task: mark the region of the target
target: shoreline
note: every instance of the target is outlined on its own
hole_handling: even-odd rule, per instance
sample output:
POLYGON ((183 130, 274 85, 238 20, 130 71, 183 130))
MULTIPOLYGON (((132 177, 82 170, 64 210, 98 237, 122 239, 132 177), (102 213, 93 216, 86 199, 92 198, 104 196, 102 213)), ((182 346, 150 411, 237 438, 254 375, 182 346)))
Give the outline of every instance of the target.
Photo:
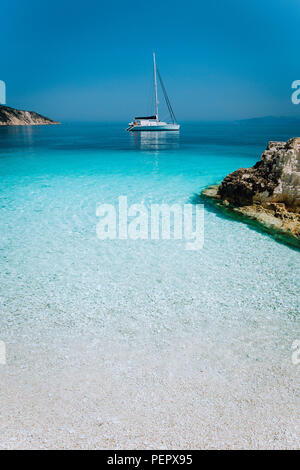
POLYGON ((59 125, 62 123, 58 121, 54 121, 52 122, 39 122, 21 123, 21 122, 16 124, 12 123, 6 123, 0 122, 0 126, 3 127, 17 127, 22 126, 20 127, 29 126, 35 126, 44 125, 42 126, 51 125, 59 125))
POLYGON ((236 206, 226 201, 222 200, 218 192, 221 185, 211 185, 201 191, 201 195, 204 199, 226 215, 253 226, 273 236, 275 240, 282 242, 295 248, 300 249, 300 238, 296 234, 292 233, 290 229, 300 223, 299 220, 293 220, 299 218, 300 219, 299 215, 290 211, 280 211, 281 209, 280 205, 275 203, 269 203, 269 207, 267 208, 259 204, 253 204, 245 206, 236 206))

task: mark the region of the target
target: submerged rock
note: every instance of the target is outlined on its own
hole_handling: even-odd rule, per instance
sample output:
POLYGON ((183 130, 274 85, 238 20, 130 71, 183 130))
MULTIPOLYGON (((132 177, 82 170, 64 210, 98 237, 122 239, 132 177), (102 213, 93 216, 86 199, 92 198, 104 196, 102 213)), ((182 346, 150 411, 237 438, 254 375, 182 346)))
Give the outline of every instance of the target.
POLYGON ((219 186, 213 186, 204 190, 201 195, 214 201, 216 205, 223 208, 257 222, 269 231, 278 233, 287 237, 291 243, 300 247, 300 138, 294 138, 286 142, 270 142, 263 153, 260 161, 250 168, 241 168, 226 176, 219 186))
POLYGON ((18 110, 7 106, 0 105, 0 126, 28 125, 46 125, 61 124, 58 122, 54 121, 35 112, 31 111, 18 110))

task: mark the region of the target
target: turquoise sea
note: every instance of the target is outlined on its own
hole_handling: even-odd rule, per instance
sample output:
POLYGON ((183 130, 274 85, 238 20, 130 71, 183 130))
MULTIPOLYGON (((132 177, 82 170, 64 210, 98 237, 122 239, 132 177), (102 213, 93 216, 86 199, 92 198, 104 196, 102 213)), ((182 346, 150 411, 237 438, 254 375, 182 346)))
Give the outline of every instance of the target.
POLYGON ((185 251, 185 240, 99 240, 96 235, 96 208, 99 203, 116 204, 120 195, 127 195, 129 203, 194 203, 204 186, 218 182, 236 168, 251 166, 259 159, 269 140, 283 140, 300 135, 300 127, 291 123, 253 121, 230 123, 183 123, 180 133, 142 133, 138 135, 125 133, 126 123, 78 123, 49 126, 0 128, 0 339, 6 343, 7 364, 0 366, 0 391, 1 407, 0 448, 257 448, 290 448, 299 446, 299 427, 296 419, 299 408, 299 366, 292 363, 292 343, 299 338, 299 252, 244 224, 228 218, 205 206, 205 238, 203 250, 185 251))

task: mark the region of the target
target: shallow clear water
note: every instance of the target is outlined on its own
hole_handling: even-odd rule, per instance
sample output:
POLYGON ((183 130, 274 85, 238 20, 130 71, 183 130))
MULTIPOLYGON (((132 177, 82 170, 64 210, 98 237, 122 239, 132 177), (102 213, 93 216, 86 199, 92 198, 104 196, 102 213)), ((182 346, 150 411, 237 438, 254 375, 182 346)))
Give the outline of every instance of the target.
POLYGON ((119 195, 127 195, 129 203, 188 203, 205 187, 219 181, 230 171, 255 164, 269 140, 285 140, 299 134, 300 130, 289 125, 237 124, 185 123, 180 133, 127 134, 123 124, 66 124, 61 126, 0 128, 0 221, 1 233, 0 256, 0 338, 7 344, 7 366, 0 366, 2 413, 0 445, 4 447, 187 447, 297 447, 300 429, 296 427, 299 404, 299 365, 292 365, 292 342, 299 338, 299 252, 277 242, 269 236, 205 208, 205 247, 197 252, 185 251, 185 240, 122 240, 100 241, 96 235, 96 207, 98 203, 117 203, 119 195))

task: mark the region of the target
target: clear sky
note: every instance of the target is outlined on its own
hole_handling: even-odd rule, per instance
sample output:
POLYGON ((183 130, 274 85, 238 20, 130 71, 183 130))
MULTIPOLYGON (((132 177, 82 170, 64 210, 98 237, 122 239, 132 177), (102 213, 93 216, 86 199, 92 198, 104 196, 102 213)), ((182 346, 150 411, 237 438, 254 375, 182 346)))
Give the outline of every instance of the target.
POLYGON ((151 112, 152 50, 156 51, 158 64, 178 120, 212 120, 235 119, 269 115, 300 115, 300 107, 291 103, 291 83, 300 78, 300 0, 151 0, 118 1, 108 0, 53 0, 46 2, 39 0, 1 0, 0 7, 1 20, 0 37, 1 50, 0 77, 7 84, 7 105, 38 111, 55 119, 87 121, 120 120, 127 121, 135 115, 151 112))

